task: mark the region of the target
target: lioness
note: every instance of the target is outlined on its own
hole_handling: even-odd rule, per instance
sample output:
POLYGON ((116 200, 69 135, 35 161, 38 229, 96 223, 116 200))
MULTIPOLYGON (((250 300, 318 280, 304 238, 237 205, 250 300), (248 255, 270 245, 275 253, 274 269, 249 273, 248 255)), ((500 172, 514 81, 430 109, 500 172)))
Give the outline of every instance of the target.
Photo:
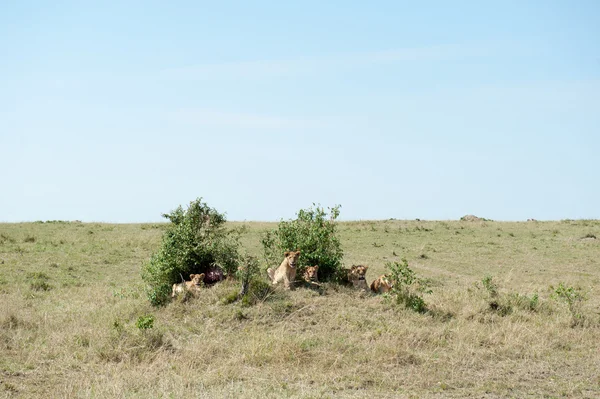
POLYGON ((296 251, 286 251, 284 254, 284 259, 281 264, 276 270, 269 268, 267 270, 268 275, 273 285, 275 285, 283 281, 285 289, 291 289, 296 275, 296 266, 300 253, 299 249, 296 251))
POLYGON ((355 288, 364 290, 368 290, 369 288, 366 282, 366 278, 365 278, 368 266, 362 265, 353 265, 350 269, 348 277, 354 287, 355 288))
POLYGON ((393 281, 386 275, 381 275, 371 283, 370 287, 373 292, 378 293, 385 293, 390 291, 393 287, 393 281))
POLYGON ((303 276, 304 281, 308 282, 309 283, 314 282, 318 282, 318 271, 319 265, 314 265, 316 266, 310 266, 306 267, 304 271, 303 276))
POLYGON ((205 276, 204 272, 200 274, 191 274, 190 277, 191 281, 185 281, 181 283, 177 284, 173 284, 172 289, 172 297, 175 297, 176 295, 184 293, 187 289, 187 291, 195 292, 201 288, 205 276))

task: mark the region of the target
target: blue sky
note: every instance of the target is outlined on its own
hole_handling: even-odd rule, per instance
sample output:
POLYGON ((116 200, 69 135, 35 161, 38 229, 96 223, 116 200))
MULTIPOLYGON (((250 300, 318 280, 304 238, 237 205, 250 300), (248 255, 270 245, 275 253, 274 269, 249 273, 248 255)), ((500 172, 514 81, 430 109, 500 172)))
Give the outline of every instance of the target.
POLYGON ((600 162, 600 1, 453 1, 293 2, 270 1, 239 2, 161 1, 92 2, 69 1, 21 1, 0 3, 0 221, 71 220, 110 222, 147 222, 161 220, 160 215, 200 197, 233 220, 274 220, 293 218, 297 210, 318 203, 326 207, 341 204, 341 219, 456 219, 468 213, 499 220, 600 218, 600 162))

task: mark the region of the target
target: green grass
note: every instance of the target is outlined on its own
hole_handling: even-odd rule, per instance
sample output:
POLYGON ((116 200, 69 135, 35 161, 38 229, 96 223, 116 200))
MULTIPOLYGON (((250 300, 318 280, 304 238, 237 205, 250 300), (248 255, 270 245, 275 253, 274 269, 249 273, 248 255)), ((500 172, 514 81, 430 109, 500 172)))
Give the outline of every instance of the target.
MULTIPOLYGON (((600 287, 600 221, 568 220, 558 222, 424 221, 350 221, 339 224, 345 265, 368 264, 367 282, 386 272, 384 264, 406 258, 412 270, 427 281, 433 293, 423 295, 429 310, 422 315, 395 305, 391 300, 328 284, 320 292, 300 287, 292 292, 279 291, 248 306, 240 301, 227 304, 227 297, 240 288, 228 280, 202 292, 197 299, 175 301, 162 308, 152 308, 145 298, 139 268, 159 246, 164 224, 118 225, 64 222, 0 224, 0 397, 131 397, 351 398, 440 397, 600 397, 600 351, 600 298, 596 287, 600 287), (560 283, 584 293, 586 300, 578 304, 578 323, 574 323, 568 304, 551 298, 560 283)), ((260 234, 275 223, 233 223, 229 226, 247 226, 241 241, 249 253, 261 259, 260 234)))

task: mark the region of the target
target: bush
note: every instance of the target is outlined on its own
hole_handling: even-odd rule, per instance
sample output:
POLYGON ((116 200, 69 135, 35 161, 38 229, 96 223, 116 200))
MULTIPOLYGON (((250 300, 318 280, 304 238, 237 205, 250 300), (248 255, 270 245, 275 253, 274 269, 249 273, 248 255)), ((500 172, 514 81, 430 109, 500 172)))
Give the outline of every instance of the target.
POLYGON ((259 276, 259 266, 258 261, 254 256, 245 255, 243 258, 242 264, 239 268, 236 275, 241 284, 241 288, 236 299, 242 299, 242 305, 247 306, 253 305, 259 302, 262 302, 269 298, 274 291, 272 285, 259 276))
POLYGON ((185 211, 180 206, 169 214, 162 215, 171 222, 163 234, 161 248, 153 254, 149 262, 143 265, 142 276, 148 287, 147 294, 151 303, 156 306, 164 304, 169 297, 173 283, 181 282, 182 276, 186 278, 193 273, 204 273, 213 265, 221 267, 227 275, 231 275, 236 272, 239 259, 238 249, 240 232, 236 230, 228 230, 223 226, 226 220, 224 215, 210 207, 199 198, 191 202, 185 211))
POLYGON ((307 266, 319 265, 319 278, 325 282, 339 273, 343 253, 337 233, 336 221, 340 213, 340 205, 328 209, 329 213, 314 204, 311 208, 299 210, 296 220, 280 221, 278 228, 268 232, 261 239, 265 259, 268 265, 278 266, 282 259, 285 251, 300 249, 301 253, 299 260, 299 267, 300 271, 307 266))
POLYGON ((154 322, 154 316, 150 315, 144 315, 146 316, 142 316, 138 317, 136 324, 136 327, 141 330, 145 330, 153 328, 154 322))
POLYGON ((50 278, 48 275, 42 272, 34 272, 32 273, 28 273, 27 276, 30 280, 30 286, 32 290, 39 291, 50 291, 53 287, 49 282, 50 278))
POLYGON ((428 311, 427 306, 421 295, 423 293, 431 293, 425 280, 418 277, 414 271, 408 265, 407 260, 403 258, 401 263, 395 262, 389 262, 384 266, 390 271, 389 278, 394 284, 388 296, 394 297, 397 304, 403 305, 407 308, 419 313, 424 313, 428 311))
POLYGON ((571 323, 572 327, 584 325, 585 323, 585 318, 582 311, 583 303, 588 298, 581 288, 576 288, 571 286, 567 286, 563 283, 561 281, 556 289, 551 287, 554 291, 552 297, 556 300, 566 303, 572 318, 571 323))
POLYGON ((515 308, 530 312, 536 312, 545 307, 540 303, 540 299, 538 293, 531 294, 531 296, 514 292, 500 292, 500 289, 493 276, 488 275, 482 279, 481 283, 488 295, 488 309, 502 316, 506 316, 512 313, 515 308))

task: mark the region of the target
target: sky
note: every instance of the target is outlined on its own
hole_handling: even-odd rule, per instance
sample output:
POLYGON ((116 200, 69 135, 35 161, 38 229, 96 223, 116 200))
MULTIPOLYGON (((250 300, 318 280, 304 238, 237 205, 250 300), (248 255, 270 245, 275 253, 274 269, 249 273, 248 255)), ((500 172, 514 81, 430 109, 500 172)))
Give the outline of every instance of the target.
POLYGON ((317 204, 326 208, 341 204, 341 220, 406 219, 453 220, 469 214, 496 220, 600 219, 600 3, 596 1, 300 1, 104 1, 25 1, 0 2, 0 222, 75 220, 94 222, 152 222, 165 220, 160 216, 199 197, 232 220, 271 221, 294 218, 298 210, 317 204))

